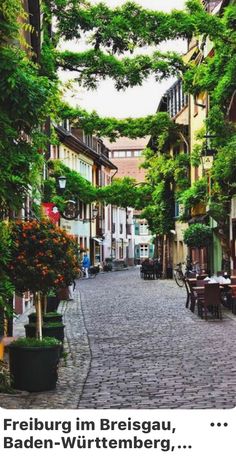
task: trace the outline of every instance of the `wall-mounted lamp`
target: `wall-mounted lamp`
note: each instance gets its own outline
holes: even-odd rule
[[[66,183],[67,179],[65,176],[59,176],[57,179],[58,185],[60,190],[63,191],[64,191],[66,187]]]
[[[203,170],[206,171],[207,171],[212,167],[214,156],[217,152],[214,148],[213,150],[210,145],[208,140],[212,139],[210,138],[215,138],[215,135],[213,135],[207,134],[203,137],[206,138],[205,146],[202,151],[202,162]]]

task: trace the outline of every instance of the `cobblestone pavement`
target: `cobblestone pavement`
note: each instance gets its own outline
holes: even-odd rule
[[[69,409],[77,408],[84,384],[89,368],[91,355],[86,331],[84,325],[84,320],[78,291],[74,301],[62,302],[58,311],[63,313],[63,319],[66,324],[65,330],[64,351],[67,356],[65,359],[61,359],[59,369],[57,386],[56,390],[40,393],[17,392],[15,395],[8,395],[0,394],[0,407],[6,408],[37,409],[45,408],[52,409],[68,408]],[[14,325],[14,335],[19,336],[24,336],[24,324],[28,322],[28,315],[33,310],[31,309],[22,316]]]
[[[65,349],[68,353],[67,361],[61,361],[58,386],[55,391],[33,394],[23,392],[12,396],[0,394],[0,406],[8,408],[229,408],[234,406],[236,401],[236,321],[233,315],[225,314],[223,321],[205,321],[200,319],[185,308],[185,290],[178,288],[172,280],[145,281],[140,279],[138,268],[127,271],[99,274],[95,279],[78,281],[79,295],[76,300],[62,305],[66,327],[66,336]],[[28,318],[24,315],[16,325],[16,334],[22,333],[22,322]]]

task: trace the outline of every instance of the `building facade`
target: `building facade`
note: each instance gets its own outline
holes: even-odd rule
[[[152,241],[153,237],[149,229],[146,221],[140,218],[140,213],[129,207],[118,211],[113,207],[114,240],[113,241],[113,254],[116,258],[120,258],[121,251],[129,265],[138,264],[148,258],[153,257],[154,251],[154,247]],[[148,143],[149,137],[134,140],[123,137],[112,143],[106,141],[109,151],[110,160],[116,165],[118,170],[116,176],[118,178],[130,177],[135,179],[141,186],[145,179],[145,171],[141,166],[143,159],[143,151]],[[123,233],[119,233],[119,228],[122,224],[124,228]]]
[[[60,126],[56,126],[55,128],[59,141],[59,145],[51,145],[50,150],[50,159],[58,159],[70,169],[77,172],[95,187],[101,187],[107,185],[111,182],[111,176],[116,171],[116,167],[109,159],[108,155],[108,150],[100,139],[96,138],[91,135],[86,135],[81,129],[71,129],[67,120]],[[71,221],[62,217],[60,219],[60,226],[76,237],[80,249],[89,253],[92,265],[103,263],[109,249],[108,240],[110,240],[109,233],[109,225],[107,221],[109,214],[109,209],[100,203],[87,204],[83,202],[83,194],[78,202],[79,215]],[[93,218],[93,211],[96,205],[98,212],[97,216]]]

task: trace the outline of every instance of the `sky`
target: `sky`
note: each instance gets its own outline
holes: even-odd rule
[[[149,77],[141,86],[127,89],[119,92],[115,89],[113,81],[108,79],[99,83],[98,90],[89,91],[76,85],[73,86],[73,90],[67,92],[67,98],[74,106],[78,105],[90,111],[95,110],[102,116],[113,116],[118,118],[131,117],[139,117],[155,113],[161,97],[174,81],[174,79],[170,79],[159,83],[155,81],[154,77]],[[183,9],[186,0],[137,0],[135,2],[148,9],[167,11],[174,9]],[[168,42],[158,48],[164,51],[171,50],[184,53],[186,45],[180,40],[173,42]],[[71,42],[62,46],[73,51],[85,49],[86,47],[85,43]],[[103,2],[112,7],[124,4],[126,0],[103,0]],[[60,76],[64,82],[73,76],[68,72],[60,72]],[[142,49],[137,53],[149,52],[148,49]],[[100,0],[91,0],[91,3],[98,4]],[[154,48],[149,51],[153,52]]]

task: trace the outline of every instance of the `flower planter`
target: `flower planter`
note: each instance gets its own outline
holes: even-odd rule
[[[10,371],[12,379],[12,388],[20,390],[25,390],[31,392],[43,391],[55,389],[58,376],[57,372],[61,346],[59,343],[58,345],[45,347],[29,347],[13,346],[9,345],[9,355]]]
[[[58,313],[53,313],[47,313],[43,315],[43,321],[44,323],[55,322],[62,322],[62,314]],[[36,323],[36,313],[32,313],[28,315],[29,321],[29,323]]]
[[[64,338],[64,329],[65,325],[59,322],[58,325],[54,326],[47,325],[43,325],[42,329],[42,333],[43,337],[53,337],[57,339],[62,342],[63,342]],[[26,337],[33,338],[35,338],[36,328],[36,324],[32,323],[30,324],[26,324],[25,327],[25,331]]]
[[[48,296],[47,299],[47,313],[57,311],[58,305],[59,307],[60,299],[56,296]]]
[[[67,286],[66,288],[62,288],[58,290],[58,296],[59,300],[69,300],[69,290]]]

